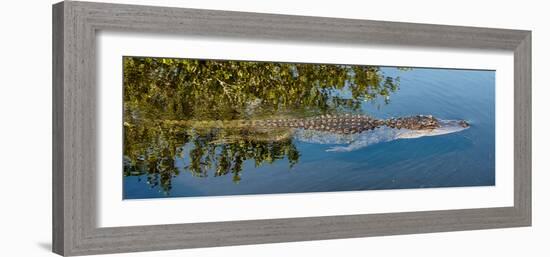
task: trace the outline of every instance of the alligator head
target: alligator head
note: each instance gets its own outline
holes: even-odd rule
[[[458,132],[469,128],[470,124],[464,120],[437,120],[437,126],[413,130],[403,130],[402,133],[399,133],[398,138],[417,138],[427,136],[433,136],[449,134]]]

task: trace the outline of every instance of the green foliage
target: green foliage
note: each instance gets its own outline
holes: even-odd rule
[[[252,115],[262,115],[266,116],[288,112],[300,112],[305,110],[321,114],[334,112],[343,109],[358,110],[361,101],[374,99],[379,96],[387,97],[398,88],[398,82],[392,78],[383,76],[378,66],[362,66],[284,63],[206,60],[124,57],[124,95],[125,107],[144,109],[152,112],[156,116],[160,115],[164,118],[206,120],[248,118]],[[335,96],[333,92],[345,89],[351,92],[351,96],[343,97]],[[253,114],[245,112],[255,107]]]
[[[277,116],[301,117],[342,112],[358,112],[362,102],[380,98],[387,102],[391,93],[398,89],[399,79],[384,76],[379,67],[373,66],[227,61],[138,57],[125,57],[123,61],[124,79],[124,176],[147,176],[147,182],[153,187],[158,187],[166,193],[171,190],[171,179],[184,170],[197,177],[207,177],[210,170],[214,177],[232,174],[234,182],[239,183],[243,163],[247,160],[252,160],[259,166],[287,158],[291,167],[299,161],[300,154],[291,140],[289,131],[253,131],[236,128],[203,128],[162,122],[168,120],[192,120],[196,121],[215,120],[259,119]],[[176,159],[188,160],[186,167],[175,167]]]

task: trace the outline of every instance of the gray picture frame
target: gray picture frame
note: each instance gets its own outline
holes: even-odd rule
[[[61,255],[79,255],[267,243],[451,231],[531,226],[531,35],[530,31],[344,19],[159,7],[66,1],[53,5],[53,251]],[[514,206],[508,207],[333,216],[220,222],[101,228],[96,225],[97,156],[96,139],[97,96],[96,91],[96,33],[100,30],[160,33],[267,40],[279,40],[300,42],[398,45],[402,46],[514,51]]]

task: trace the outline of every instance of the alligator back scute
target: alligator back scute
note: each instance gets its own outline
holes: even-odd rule
[[[279,119],[260,121],[251,125],[260,128],[296,128],[310,130],[323,131],[342,134],[349,134],[360,133],[367,130],[371,130],[384,125],[384,121],[378,120],[365,115],[356,115],[347,114],[343,115],[322,115],[309,118],[293,119]]]

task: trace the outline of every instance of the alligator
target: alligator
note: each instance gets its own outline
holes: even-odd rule
[[[195,128],[230,128],[247,129],[253,131],[270,131],[276,129],[290,130],[291,132],[275,140],[280,140],[290,136],[299,141],[319,144],[346,145],[348,146],[334,146],[326,151],[353,151],[374,144],[399,139],[407,139],[448,134],[461,131],[471,126],[466,120],[448,120],[438,119],[430,115],[421,115],[384,119],[377,119],[366,115],[352,114],[343,114],[341,115],[323,115],[306,118],[285,118],[252,120],[206,121],[174,120],[164,121],[169,123],[189,126]]]
[[[271,119],[249,120],[233,120],[223,121],[219,120],[205,121],[181,120],[169,120],[164,122],[174,124],[185,125],[197,128],[242,128],[265,129],[285,128],[300,129],[329,132],[339,134],[353,134],[375,129],[384,126],[397,129],[418,130],[433,130],[439,128],[443,125],[442,121],[430,115],[420,115],[405,117],[385,119],[378,119],[365,115],[341,114],[343,115],[323,115],[306,118],[289,118]],[[464,120],[456,121],[456,125],[460,126],[467,129],[470,125]]]
[[[295,140],[303,142],[327,145],[332,145],[325,151],[332,152],[346,152],[358,150],[376,144],[401,139],[411,139],[423,137],[436,136],[454,133],[467,129],[470,126],[458,120],[438,120],[438,127],[431,129],[420,129],[416,130],[406,129],[398,129],[385,126],[367,132],[352,134],[337,134],[328,132],[298,129],[294,131],[292,135]]]

